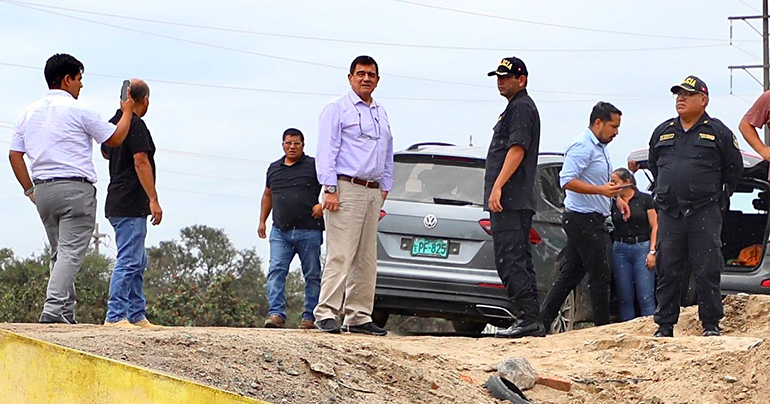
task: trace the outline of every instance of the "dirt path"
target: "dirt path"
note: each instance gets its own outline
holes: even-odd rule
[[[676,404],[769,403],[770,391],[770,328],[770,296],[731,296],[726,299],[726,318],[722,321],[723,337],[703,339],[695,307],[684,310],[674,339],[651,339],[655,326],[649,318],[543,338],[518,340],[391,336],[380,338],[352,335],[331,336],[314,331],[217,328],[169,328],[158,332],[114,330],[92,325],[64,326],[46,326],[34,324],[0,324],[2,328],[33,337],[160,371],[275,403],[369,403],[396,404],[429,403],[500,403],[477,384],[487,379],[497,362],[508,357],[525,357],[538,373],[572,379],[572,391],[566,393],[539,386],[526,393],[536,403],[611,403]]]

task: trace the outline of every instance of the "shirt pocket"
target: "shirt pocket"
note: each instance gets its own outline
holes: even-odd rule
[[[692,153],[689,153],[688,159],[690,163],[698,167],[713,168],[717,166],[720,159],[720,154],[716,143],[715,136],[710,134],[700,134],[698,138],[694,141]]]
[[[656,152],[658,156],[657,163],[660,166],[664,166],[673,163],[674,159],[673,153],[674,139],[657,142],[654,146]]]

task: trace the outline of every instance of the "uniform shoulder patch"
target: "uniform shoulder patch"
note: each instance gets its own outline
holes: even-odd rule
[[[667,133],[669,134],[664,134],[659,137],[659,141],[664,141],[672,139],[676,136],[675,135],[674,133]]]
[[[715,141],[715,135],[704,133],[700,133],[699,136],[702,139],[710,140],[711,141]]]

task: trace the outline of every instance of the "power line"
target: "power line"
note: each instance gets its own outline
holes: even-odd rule
[[[158,83],[187,86],[231,90],[262,92],[281,94],[286,94],[316,96],[336,97],[340,93],[328,93],[273,89],[238,86],[221,85],[205,83],[190,82],[145,78],[145,81]],[[482,100],[484,99],[440,98],[406,97],[390,96],[378,96],[377,99],[384,99],[406,101],[447,102],[461,102],[466,103],[470,102],[481,103],[499,103],[498,99]],[[531,91],[536,92],[583,96],[598,96],[629,97],[629,94],[615,94],[542,90],[532,88]],[[36,70],[41,70],[41,67],[5,62],[0,62],[0,66],[12,67]],[[125,76],[88,72],[88,75],[107,78],[124,79]],[[584,100],[538,100],[539,103],[579,102]],[[657,96],[636,96],[631,98],[661,98]]]
[[[533,25],[582,31],[598,33],[653,38],[700,41],[717,42],[727,43],[727,40],[714,38],[692,37],[675,36],[625,31],[600,29],[552,23],[508,17],[496,15],[457,9],[405,0],[392,0],[390,1],[414,6],[450,12],[462,14],[514,22]]]
[[[609,49],[604,48],[600,49],[522,49],[438,45],[368,41],[349,39],[331,38],[259,31],[219,27],[206,25],[136,17],[110,13],[99,12],[35,3],[12,0],[0,0],[7,3],[18,5],[22,5],[107,17],[172,26],[230,33],[314,41],[336,43],[424,49],[470,51],[521,52],[564,53],[568,52],[575,53],[598,53],[621,52],[654,51],[717,47],[726,46],[725,44],[690,46],[679,46]]]
[[[755,11],[759,12],[763,11],[749,4],[742,0],[735,0],[741,3],[747,7]]]
[[[88,19],[17,3],[9,0],[0,0],[2,2],[20,7],[60,16],[76,20],[127,31],[137,33],[158,37],[175,41],[244,54],[309,65],[348,71],[347,67],[285,57],[256,52],[225,46],[150,32],[92,20]],[[473,83],[436,79],[398,74],[391,74],[388,76],[399,78],[444,84],[449,84],[482,88],[489,88],[489,85],[484,85]],[[608,94],[588,93],[548,90],[540,90],[540,92],[546,93],[576,95],[605,96],[618,96],[622,97],[626,94]],[[392,99],[423,101],[439,101],[438,99],[429,99],[401,98],[393,97]],[[441,101],[458,102],[461,100],[440,100]]]

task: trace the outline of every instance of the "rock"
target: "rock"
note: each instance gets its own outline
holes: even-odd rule
[[[322,374],[329,377],[335,377],[336,375],[333,366],[322,362],[315,363],[310,363],[309,366],[312,371]]]
[[[510,358],[502,361],[497,365],[497,370],[501,376],[514,383],[518,387],[523,390],[529,389],[533,387],[537,379],[537,376],[531,366],[525,358]]]
[[[725,375],[723,378],[724,381],[730,383],[734,383],[738,382],[739,379],[733,376],[729,375]]]
[[[270,363],[275,361],[275,360],[271,354],[266,352],[263,355],[263,357],[264,361]]]
[[[299,376],[301,373],[298,371],[294,369],[290,368],[284,370],[286,374],[290,375],[291,376]]]

